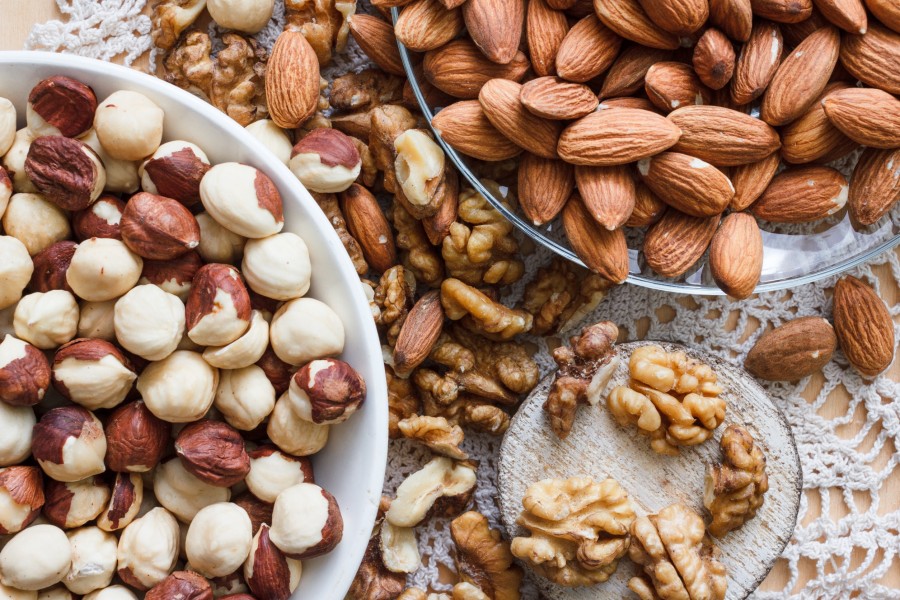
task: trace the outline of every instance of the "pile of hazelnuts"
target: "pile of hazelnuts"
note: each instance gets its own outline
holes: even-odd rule
[[[0,342],[0,598],[113,600],[229,597],[286,600],[300,582],[302,560],[330,552],[342,539],[343,520],[334,496],[314,483],[311,457],[327,444],[330,427],[349,418],[366,398],[366,383],[350,365],[336,358],[344,349],[344,326],[330,306],[308,296],[312,267],[304,239],[283,230],[282,199],[272,180],[256,168],[233,162],[211,165],[203,149],[183,139],[163,142],[164,111],[149,98],[135,91],[117,91],[99,103],[91,87],[63,75],[40,81],[30,92],[23,130],[11,101],[0,97],[0,329],[12,329]]]

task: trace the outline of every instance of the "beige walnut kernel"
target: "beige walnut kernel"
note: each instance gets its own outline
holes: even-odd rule
[[[509,308],[494,300],[488,295],[456,278],[448,278],[441,285],[441,302],[449,319],[456,320],[464,319],[463,324],[490,339],[501,341],[510,339],[516,335],[530,331],[533,323],[533,315],[523,310]]]
[[[722,436],[720,443],[723,454],[723,464],[711,466],[707,474],[704,495],[704,504],[712,516],[712,521],[708,528],[711,535],[720,537],[740,527],[755,516],[764,501],[764,495],[768,489],[765,454],[747,430],[741,426],[732,424],[728,426]]]
[[[464,433],[458,425],[452,425],[443,417],[435,417],[415,415],[399,421],[398,427],[403,437],[420,442],[434,452],[458,460],[465,460],[469,455],[460,449],[459,444],[464,440]]]
[[[579,324],[581,320],[593,311],[606,296],[612,285],[608,280],[569,261],[555,257],[550,264],[539,269],[534,279],[526,285],[521,307],[533,315],[534,319],[531,333],[541,336],[551,334],[567,332]]]
[[[461,581],[460,586],[477,586],[485,596],[494,600],[518,600],[522,574],[521,568],[513,564],[513,556],[508,542],[502,539],[500,530],[491,529],[486,518],[478,512],[469,511],[454,519],[450,525],[450,533],[456,547],[455,563]],[[476,595],[464,595],[458,596],[455,588],[453,599],[480,598]]]
[[[380,310],[379,315],[376,319],[376,324],[385,331],[388,344],[392,347],[396,342],[403,324],[414,303],[416,287],[416,280],[412,272],[401,265],[395,265],[383,273],[374,292],[374,301]]]

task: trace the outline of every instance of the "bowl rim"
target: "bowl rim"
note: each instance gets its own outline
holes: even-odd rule
[[[585,268],[583,261],[570,249],[545,236],[495,197],[470,170],[458,152],[443,140],[441,134],[432,124],[434,113],[428,104],[420,87],[409,52],[403,43],[398,39],[397,44],[404,69],[411,88],[429,128],[454,165],[471,185],[497,210],[518,229],[534,241],[560,256]],[[900,244],[900,234],[895,236],[862,254],[845,259],[825,269],[791,278],[772,282],[758,284],[753,294],[794,288],[840,274],[868,261]],[[687,295],[708,296],[727,296],[726,292],[713,285],[688,284],[651,278],[640,274],[629,273],[624,282],[651,289]],[[391,10],[392,21],[396,24],[400,9],[394,6]]]
[[[34,51],[0,51],[0,67],[37,65],[58,68],[63,74],[68,69],[89,73],[100,78],[116,79],[148,89],[179,104],[211,121],[228,136],[236,138],[265,164],[259,168],[277,182],[280,192],[285,184],[291,190],[281,196],[292,198],[284,203],[308,204],[307,211],[315,227],[330,241],[329,247],[344,248],[333,227],[307,190],[286,166],[260,142],[235,121],[201,98],[153,75],[125,66],[97,59],[68,54]],[[367,368],[374,376],[367,378],[367,402],[361,410],[375,410],[378,430],[366,433],[373,436],[375,443],[366,452],[370,465],[368,480],[358,483],[359,494],[367,501],[361,502],[362,510],[356,516],[362,525],[351,538],[345,529],[341,544],[352,544],[350,556],[354,562],[336,569],[340,576],[330,588],[341,591],[341,598],[349,588],[363,559],[380,502],[387,462],[388,438],[388,419],[387,390],[380,339],[361,285],[352,285],[360,279],[347,253],[332,253],[341,279],[346,282],[353,312],[357,313],[364,326],[358,333],[362,339],[360,347],[368,347],[363,359]]]

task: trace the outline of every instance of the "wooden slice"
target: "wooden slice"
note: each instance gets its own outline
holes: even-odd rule
[[[668,351],[679,350],[712,366],[718,376],[727,405],[726,418],[710,440],[699,446],[681,448],[680,456],[662,456],[651,450],[648,437],[637,434],[637,427],[620,427],[603,402],[596,407],[579,406],[573,430],[565,441],[559,440],[551,429],[542,407],[554,377],[548,376],[534,390],[516,414],[502,442],[498,475],[502,521],[512,537],[529,534],[515,522],[522,509],[521,501],[528,486],[542,479],[587,475],[599,480],[612,476],[630,494],[639,515],[654,513],[677,501],[695,509],[708,523],[709,517],[703,505],[704,478],[709,465],[721,462],[719,441],[726,426],[732,422],[745,426],[766,454],[769,490],[755,518],[715,542],[721,550],[728,577],[727,600],[744,599],[760,585],[789,541],[796,525],[802,485],[801,467],[793,436],[782,414],[763,389],[744,370],[713,356],[675,344],[656,342],[619,343],[620,365],[608,388],[628,383],[628,358],[634,348],[655,343]],[[625,556],[609,581],[592,587],[570,588],[559,586],[525,568],[527,574],[549,600],[589,600],[637,598],[627,587],[628,580],[640,570]]]

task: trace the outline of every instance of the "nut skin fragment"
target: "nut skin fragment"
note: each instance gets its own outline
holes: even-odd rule
[[[476,586],[488,597],[497,600],[518,600],[522,574],[521,569],[514,565],[509,543],[502,539],[500,530],[491,529],[486,518],[478,512],[469,511],[454,519],[450,525],[451,536],[456,546],[455,562],[461,581]]]
[[[458,460],[466,460],[469,456],[458,447],[463,440],[464,436],[462,429],[457,425],[452,425],[443,417],[434,417],[415,415],[399,422],[398,427],[403,437],[420,442],[434,452]]]
[[[492,299],[484,293],[456,278],[448,278],[441,285],[441,302],[449,319],[454,320],[466,319],[466,324],[486,337],[499,341],[508,340],[516,335],[530,331],[533,323],[533,316],[524,310],[508,308]]]
[[[516,522],[530,531],[532,536],[514,538],[511,545],[512,554],[527,563],[532,570],[558,584],[571,587],[592,585],[606,581],[615,571],[619,560],[628,550],[630,539],[629,530],[634,522],[635,515],[630,499],[618,483],[611,478],[598,483],[587,477],[576,477],[564,480],[546,479],[530,485],[523,499],[524,510]]]
[[[563,259],[554,258],[550,265],[540,268],[534,279],[526,286],[521,307],[533,315],[534,319],[531,334],[543,336],[568,331],[587,315],[593,311],[606,296],[612,284],[602,277]]]
[[[576,409],[579,404],[597,405],[618,365],[618,360],[614,346],[618,333],[618,327],[608,320],[584,328],[579,336],[573,336],[570,340],[571,347],[561,346],[553,350],[553,358],[559,367],[543,408],[548,413],[551,426],[559,438],[566,439],[574,423]]]
[[[704,496],[704,503],[712,516],[712,521],[708,527],[709,533],[716,537],[721,537],[731,531],[740,528],[747,521],[753,518],[764,501],[764,495],[768,489],[768,480],[766,472],[766,458],[762,450],[747,430],[741,426],[732,424],[724,431],[720,444],[723,454],[723,461],[721,465],[711,466],[707,474]]]

